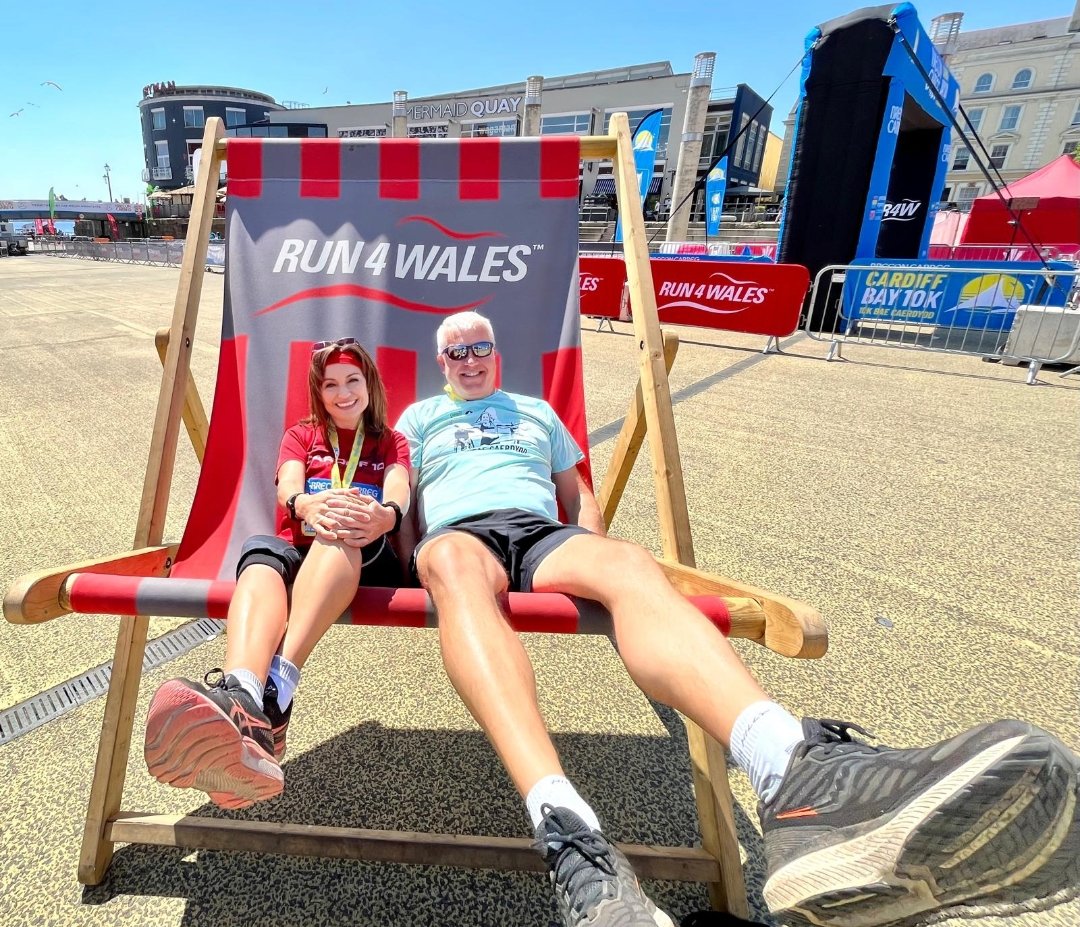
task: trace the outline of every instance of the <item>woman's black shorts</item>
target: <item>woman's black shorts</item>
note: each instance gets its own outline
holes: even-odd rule
[[[269,566],[280,574],[287,588],[291,588],[310,546],[299,548],[277,536],[255,535],[245,540],[238,560],[236,573],[238,578],[244,569],[255,563]],[[379,586],[398,587],[404,582],[399,560],[385,535],[364,549],[360,580],[360,586]]]

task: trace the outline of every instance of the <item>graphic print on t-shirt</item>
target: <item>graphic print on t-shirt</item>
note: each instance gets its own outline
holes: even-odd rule
[[[521,423],[520,415],[501,420],[498,409],[489,406],[477,415],[474,423],[462,422],[457,425],[454,434],[456,450],[461,451],[473,450],[499,444],[505,449],[519,449],[521,443],[517,440],[505,440],[513,438]],[[475,414],[470,411],[467,415]]]

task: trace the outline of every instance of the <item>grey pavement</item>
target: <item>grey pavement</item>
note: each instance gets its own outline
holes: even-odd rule
[[[814,603],[830,623],[830,650],[822,661],[791,661],[741,641],[736,645],[770,692],[797,713],[857,721],[888,744],[918,745],[996,717],[1023,717],[1049,729],[1080,751],[1080,648],[1077,625],[1080,509],[1080,379],[1044,369],[1037,387],[1024,386],[1025,370],[956,357],[856,346],[842,362],[825,363],[825,345],[801,335],[788,340],[785,355],[760,355],[763,339],[686,328],[671,383],[699,566]],[[79,842],[104,702],[100,698],[0,748],[0,925],[277,925],[548,924],[555,912],[540,876],[121,846],[104,885],[84,892],[75,880]],[[24,572],[129,549],[133,537],[160,376],[152,332],[169,323],[178,270],[32,256],[0,261],[0,590]],[[523,836],[528,824],[509,783],[442,672],[435,633],[423,630],[333,628],[307,668],[290,737],[285,796],[246,813],[258,819]],[[616,839],[689,845],[697,839],[682,721],[636,691],[606,638],[530,635],[543,706],[569,771]],[[0,624],[0,711],[111,658],[118,618],[72,615],[34,628]],[[594,467],[603,473],[637,372],[629,327],[598,334],[585,322],[585,369]],[[142,723],[151,691],[172,674],[196,677],[221,662],[220,638],[150,672],[142,682],[124,803],[127,809],[224,815],[193,794],[151,781],[141,762]],[[655,505],[647,462],[641,461],[630,482],[612,532],[658,551]],[[194,354],[195,379],[210,407],[221,311],[222,276],[206,275]],[[745,775],[733,773],[739,829],[757,917],[763,866],[752,796]],[[165,536],[178,540],[197,477],[196,458],[182,436]],[[1080,901],[1004,921],[982,916],[978,924],[1062,927],[1080,922]],[[677,918],[706,904],[701,885],[649,885]],[[177,627],[176,621],[154,620],[152,636]]]

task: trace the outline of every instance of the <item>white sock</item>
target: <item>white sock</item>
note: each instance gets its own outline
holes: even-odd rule
[[[761,801],[767,802],[774,797],[785,774],[792,751],[804,738],[801,722],[776,703],[771,701],[759,701],[748,706],[738,717],[733,728],[730,749],[735,762],[749,775],[754,790]]]
[[[263,701],[264,685],[261,679],[251,671],[245,668],[241,668],[228,671],[254,699],[256,703],[261,709]]]
[[[600,825],[595,813],[566,778],[560,775],[553,775],[542,778],[534,785],[526,797],[526,805],[535,831],[545,816],[541,809],[546,805],[565,808],[575,813],[591,828],[600,831]]]
[[[272,660],[269,672],[269,678],[274,682],[278,692],[278,705],[281,711],[285,711],[291,703],[301,678],[301,670],[293,663],[279,655],[275,655]]]

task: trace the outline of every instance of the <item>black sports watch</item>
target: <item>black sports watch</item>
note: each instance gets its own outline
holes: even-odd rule
[[[394,525],[388,533],[393,534],[397,533],[400,529],[403,518],[403,513],[400,507],[396,502],[390,501],[380,503],[385,507],[393,509],[395,513],[395,520]]]
[[[296,500],[299,496],[305,494],[302,492],[292,494],[286,501],[285,506],[291,520],[298,521],[299,519],[295,506]]]

